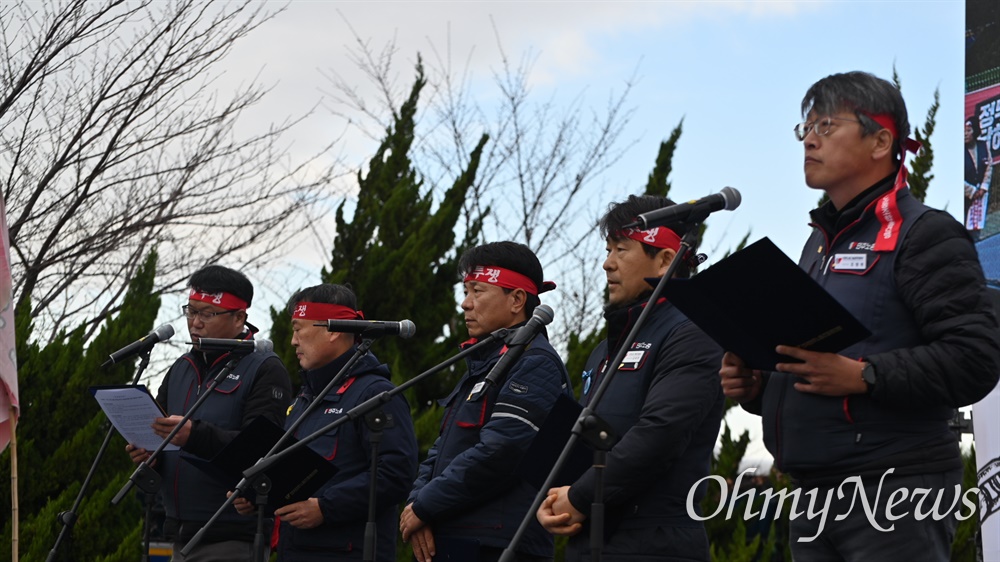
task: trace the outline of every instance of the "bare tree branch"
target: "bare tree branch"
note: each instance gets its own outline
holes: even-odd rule
[[[501,102],[485,106],[471,94],[470,58],[458,66],[453,62],[450,44],[442,52],[429,39],[428,88],[432,93],[430,100],[424,100],[413,146],[413,165],[431,188],[448,185],[447,179],[466,166],[470,149],[484,132],[491,138],[481,159],[476,178],[464,209],[465,225],[488,218],[488,239],[508,239],[523,242],[535,251],[548,271],[562,277],[556,299],[567,327],[589,331],[599,323],[605,279],[599,275],[602,249],[590,226],[597,224],[595,210],[608,202],[599,187],[603,175],[636,141],[622,141],[623,132],[634,111],[627,103],[635,80],[634,74],[619,93],[611,93],[603,112],[587,108],[583,91],[568,104],[560,105],[554,93],[541,101],[531,89],[531,71],[538,57],[532,50],[524,53],[516,63],[507,54],[495,26],[496,41],[501,53],[499,68],[491,77]],[[355,34],[350,60],[368,78],[369,84],[351,83],[331,71],[333,110],[371,138],[382,135],[405,94],[392,70],[399,52],[394,41],[379,50]],[[586,228],[579,228],[580,219],[593,215]]]
[[[273,16],[259,2],[217,3],[200,0],[145,1],[134,4],[113,0],[100,4],[78,0],[52,5],[23,1],[0,17],[0,71],[7,86],[0,94],[0,177],[9,217],[15,291],[19,309],[30,305],[30,313],[54,338],[63,322],[71,318],[94,330],[115,308],[144,256],[155,247],[160,255],[157,291],[176,292],[193,269],[218,260],[238,260],[244,270],[272,261],[285,242],[280,230],[305,225],[306,210],[320,199],[320,189],[333,180],[335,165],[327,159],[330,146],[301,162],[291,163],[281,139],[303,118],[287,120],[256,134],[236,135],[235,123],[268,92],[253,82],[224,99],[216,90],[217,67],[236,43]]]

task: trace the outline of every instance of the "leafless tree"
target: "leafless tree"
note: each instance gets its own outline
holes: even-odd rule
[[[300,217],[317,196],[319,187],[328,184],[334,169],[321,152],[303,162],[290,162],[282,138],[298,120],[291,119],[250,134],[236,131],[238,121],[267,91],[254,82],[228,95],[218,93],[218,66],[234,45],[275,14],[253,0],[217,3],[203,0],[124,0],[39,2],[24,0],[0,7],[0,186],[7,206],[17,310],[26,308],[50,339],[68,319],[93,331],[119,304],[130,278],[146,254],[155,248],[159,256],[157,290],[177,292],[195,267],[226,259],[251,269],[271,259],[283,241],[278,229]]]
[[[502,55],[493,77],[500,101],[487,109],[470,94],[469,63],[453,64],[451,50],[440,51],[432,44],[427,69],[429,98],[421,103],[423,115],[414,145],[414,165],[431,186],[441,185],[466,165],[469,152],[484,131],[490,138],[465,209],[466,224],[487,216],[485,237],[490,240],[506,239],[524,242],[536,252],[549,274],[558,276],[559,288],[555,304],[562,313],[559,321],[565,329],[588,333],[599,325],[604,282],[599,273],[604,250],[594,231],[596,220],[608,201],[608,194],[597,188],[605,173],[635,141],[621,138],[634,110],[627,103],[633,80],[625,82],[618,93],[610,93],[603,111],[586,107],[582,93],[568,105],[558,105],[554,99],[540,99],[531,91],[530,78],[536,55],[528,51],[516,65],[504,51],[499,32],[493,29]],[[355,33],[350,58],[354,66],[362,70],[369,82],[359,86],[330,71],[332,110],[356,124],[368,137],[375,138],[384,131],[406,92],[397,73],[399,50],[393,41],[379,48]]]

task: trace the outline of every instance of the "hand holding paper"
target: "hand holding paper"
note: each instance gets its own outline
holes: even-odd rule
[[[92,387],[90,390],[114,427],[128,442],[136,447],[149,451],[156,450],[164,439],[156,433],[152,427],[154,420],[165,415],[145,386],[136,386],[126,385],[110,387]],[[177,445],[166,445],[165,450],[178,450]]]
[[[155,434],[162,439],[169,435],[183,418],[182,416],[175,415],[167,417],[158,417],[154,419],[151,427]],[[192,420],[187,420],[184,425],[174,436],[171,444],[182,447],[187,443],[190,436],[192,425]]]

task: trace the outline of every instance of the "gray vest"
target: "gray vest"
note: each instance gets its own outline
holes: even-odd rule
[[[184,521],[208,521],[226,499],[226,492],[232,489],[236,482],[223,482],[183,459],[188,453],[173,451],[163,454],[159,470],[163,480],[161,488],[167,517]],[[249,354],[241,359],[231,373],[214,388],[211,394],[199,408],[192,418],[213,424],[223,429],[238,430],[242,427],[244,405],[260,366],[267,359],[275,355],[269,352]],[[193,406],[212,379],[226,364],[229,356],[224,356],[209,368],[209,373],[202,373],[190,352],[178,359],[170,369],[167,392],[167,409],[169,415],[183,415]],[[219,520],[246,521],[245,517],[228,508]]]
[[[797,378],[784,373],[772,373],[766,389],[763,406],[765,443],[781,469],[799,477],[834,473],[879,465],[879,460],[916,448],[947,435],[951,410],[947,408],[917,409],[889,408],[876,403],[867,395],[832,397],[804,393],[791,388]],[[899,249],[913,223],[929,209],[910,195],[908,188],[898,190],[895,205],[883,194],[868,206],[858,220],[836,233],[827,233],[817,226],[805,245],[798,264],[871,331],[872,336],[839,352],[848,357],[859,359],[895,349],[914,347],[924,343],[912,314],[902,301],[896,287],[895,268]]]

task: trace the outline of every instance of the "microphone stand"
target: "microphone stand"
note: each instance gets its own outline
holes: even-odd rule
[[[256,491],[264,494],[258,497],[258,521],[254,544],[254,561],[259,562],[265,559],[264,547],[269,543],[264,540],[263,531],[264,512],[268,498],[267,493],[270,489],[270,480],[265,476],[259,479],[253,479],[245,477],[236,485],[232,494],[225,500],[212,517],[188,542],[182,549],[181,553],[187,556],[193,548],[199,544],[207,530],[212,527],[221,516],[224,510],[246,491],[249,486],[253,485]],[[367,353],[374,341],[372,338],[365,338],[357,347],[353,355],[341,369],[330,381],[318,396],[323,397],[343,381],[358,360]],[[309,415],[319,407],[322,401],[317,399],[310,404],[261,460],[271,457],[292,437],[299,426]]]
[[[96,455],[71,508],[58,514],[56,518],[61,523],[62,527],[45,561],[52,562],[56,559],[58,549],[63,540],[69,536],[78,518],[77,511],[101,460],[105,453],[115,432],[113,425],[108,431],[103,442]],[[152,348],[151,344],[141,355],[141,361],[138,369],[131,382],[131,386],[137,386],[142,374],[149,364]],[[149,542],[149,522],[152,503],[152,498],[147,502],[144,519],[144,526],[145,546],[142,559],[144,562],[148,560]]]
[[[233,351],[232,356],[223,368],[210,380],[208,385],[197,400],[148,458],[139,465],[122,488],[111,501],[112,505],[117,505],[133,485],[152,497],[159,491],[161,484],[161,477],[158,472],[151,468],[151,464],[170,443],[173,438],[207,399],[216,386],[230,374],[244,354]],[[144,536],[145,545],[144,549],[143,560],[148,560],[149,540],[148,520],[145,525]],[[151,512],[151,503],[147,503],[146,515],[147,520]],[[253,351],[247,349],[247,353]]]
[[[579,416],[563,449],[508,546],[504,550],[498,562],[513,562],[516,556],[515,549],[545,498],[562,466],[566,463],[577,441],[582,438],[595,445],[595,457],[594,468],[596,472],[594,502],[591,507],[590,530],[591,562],[599,562],[603,545],[604,522],[603,487],[603,472],[606,452],[610,450],[615,439],[610,432],[610,427],[594,413],[596,408],[636,337],[663,291],[664,287],[679,265],[690,254],[700,224],[710,212],[706,209],[704,215],[693,213],[688,223],[673,223],[686,229],[678,251],[663,277],[659,280],[642,311],[608,366],[608,372],[604,375],[593,396]]]
[[[378,451],[384,428],[390,428],[394,426],[393,420],[385,416],[380,404],[365,415],[365,421],[370,430],[369,439],[371,446],[371,459],[369,471],[369,492],[368,517],[365,527],[364,535],[363,562],[374,562],[376,553],[377,537],[376,517],[377,467]]]
[[[512,330],[508,328],[502,328],[493,332],[487,337],[443,362],[421,373],[388,391],[384,391],[347,411],[344,415],[285,449],[277,453],[270,453],[244,472],[244,481],[256,478],[294,451],[306,446],[310,442],[348,422],[365,416],[372,431],[370,438],[373,446],[370,482],[368,519],[365,530],[364,562],[374,562],[376,535],[375,517],[376,513],[375,505],[377,458],[377,448],[381,438],[381,429],[390,426],[386,425],[387,418],[382,411],[381,407],[397,395],[412,387],[421,381],[471,354],[479,348],[498,339],[505,339]],[[303,414],[297,421],[303,420],[307,415]]]

